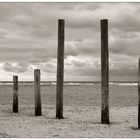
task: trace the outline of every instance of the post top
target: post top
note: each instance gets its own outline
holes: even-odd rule
[[[108,19],[101,19],[102,23],[104,21],[106,21],[107,23]]]
[[[66,20],[62,19],[58,19],[59,22],[64,22]]]
[[[17,75],[13,75],[13,77],[19,77]]]
[[[40,69],[34,69],[34,71],[40,71]]]

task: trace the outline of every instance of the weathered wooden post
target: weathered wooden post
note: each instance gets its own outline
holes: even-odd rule
[[[108,46],[108,20],[106,19],[102,19],[100,25],[101,23],[101,98],[102,102],[101,113],[101,123],[104,124],[108,124],[110,123],[109,118],[109,64],[108,66],[109,61]]]
[[[57,60],[57,82],[56,97],[56,118],[59,119],[63,119],[63,87],[64,71],[64,31],[65,21],[63,19],[59,19],[58,22],[58,45]]]
[[[140,128],[140,59],[139,57],[138,68],[138,128]]]
[[[40,86],[40,70],[39,69],[35,69],[34,72],[34,92],[35,106],[35,116],[41,116],[42,115],[41,102]]]
[[[13,76],[13,111],[14,113],[18,113],[18,76]]]

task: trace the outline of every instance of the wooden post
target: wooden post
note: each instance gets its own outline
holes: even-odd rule
[[[41,116],[42,114],[41,105],[41,101],[40,86],[40,70],[39,69],[35,69],[34,72],[34,92],[35,106],[35,116]]]
[[[101,19],[101,94],[102,98],[101,96],[102,101],[101,114],[101,123],[103,124],[107,124],[111,123],[109,121],[109,67],[108,62],[109,64],[108,45],[108,21],[107,19],[103,19],[102,21]]]
[[[64,31],[65,21],[63,19],[59,19],[58,22],[58,45],[57,60],[57,82],[56,97],[56,118],[59,119],[63,119],[63,87],[64,71]]]
[[[140,128],[140,59],[139,57],[138,68],[138,128]]]
[[[13,76],[13,111],[14,113],[18,113],[18,76]]]

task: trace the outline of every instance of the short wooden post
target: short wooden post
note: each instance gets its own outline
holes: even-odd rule
[[[109,61],[108,46],[108,21],[107,19],[103,19],[102,21],[101,19],[101,93],[102,99],[101,97],[102,101],[101,114],[101,123],[104,124],[108,124],[110,123],[109,118],[109,64],[108,66]]]
[[[140,59],[139,57],[138,68],[138,128],[140,128]]]
[[[18,113],[18,76],[13,76],[13,111],[14,113]]]
[[[35,116],[41,116],[42,115],[41,102],[40,86],[40,70],[39,69],[35,69],[34,72],[34,92],[35,106]]]
[[[64,71],[64,31],[65,21],[63,19],[59,19],[58,22],[58,45],[57,60],[57,82],[56,97],[56,118],[59,119],[63,119],[63,87]]]

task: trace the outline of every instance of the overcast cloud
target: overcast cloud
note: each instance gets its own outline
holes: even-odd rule
[[[0,80],[11,80],[13,75],[19,75],[19,80],[33,80],[33,70],[38,67],[41,71],[42,80],[56,80],[57,37],[57,19],[65,19],[66,24],[65,31],[65,80],[100,80],[100,53],[101,49],[100,42],[100,19],[109,19],[109,45],[110,67],[110,80],[137,80],[137,65],[140,54],[140,3],[0,3],[0,74]]]

